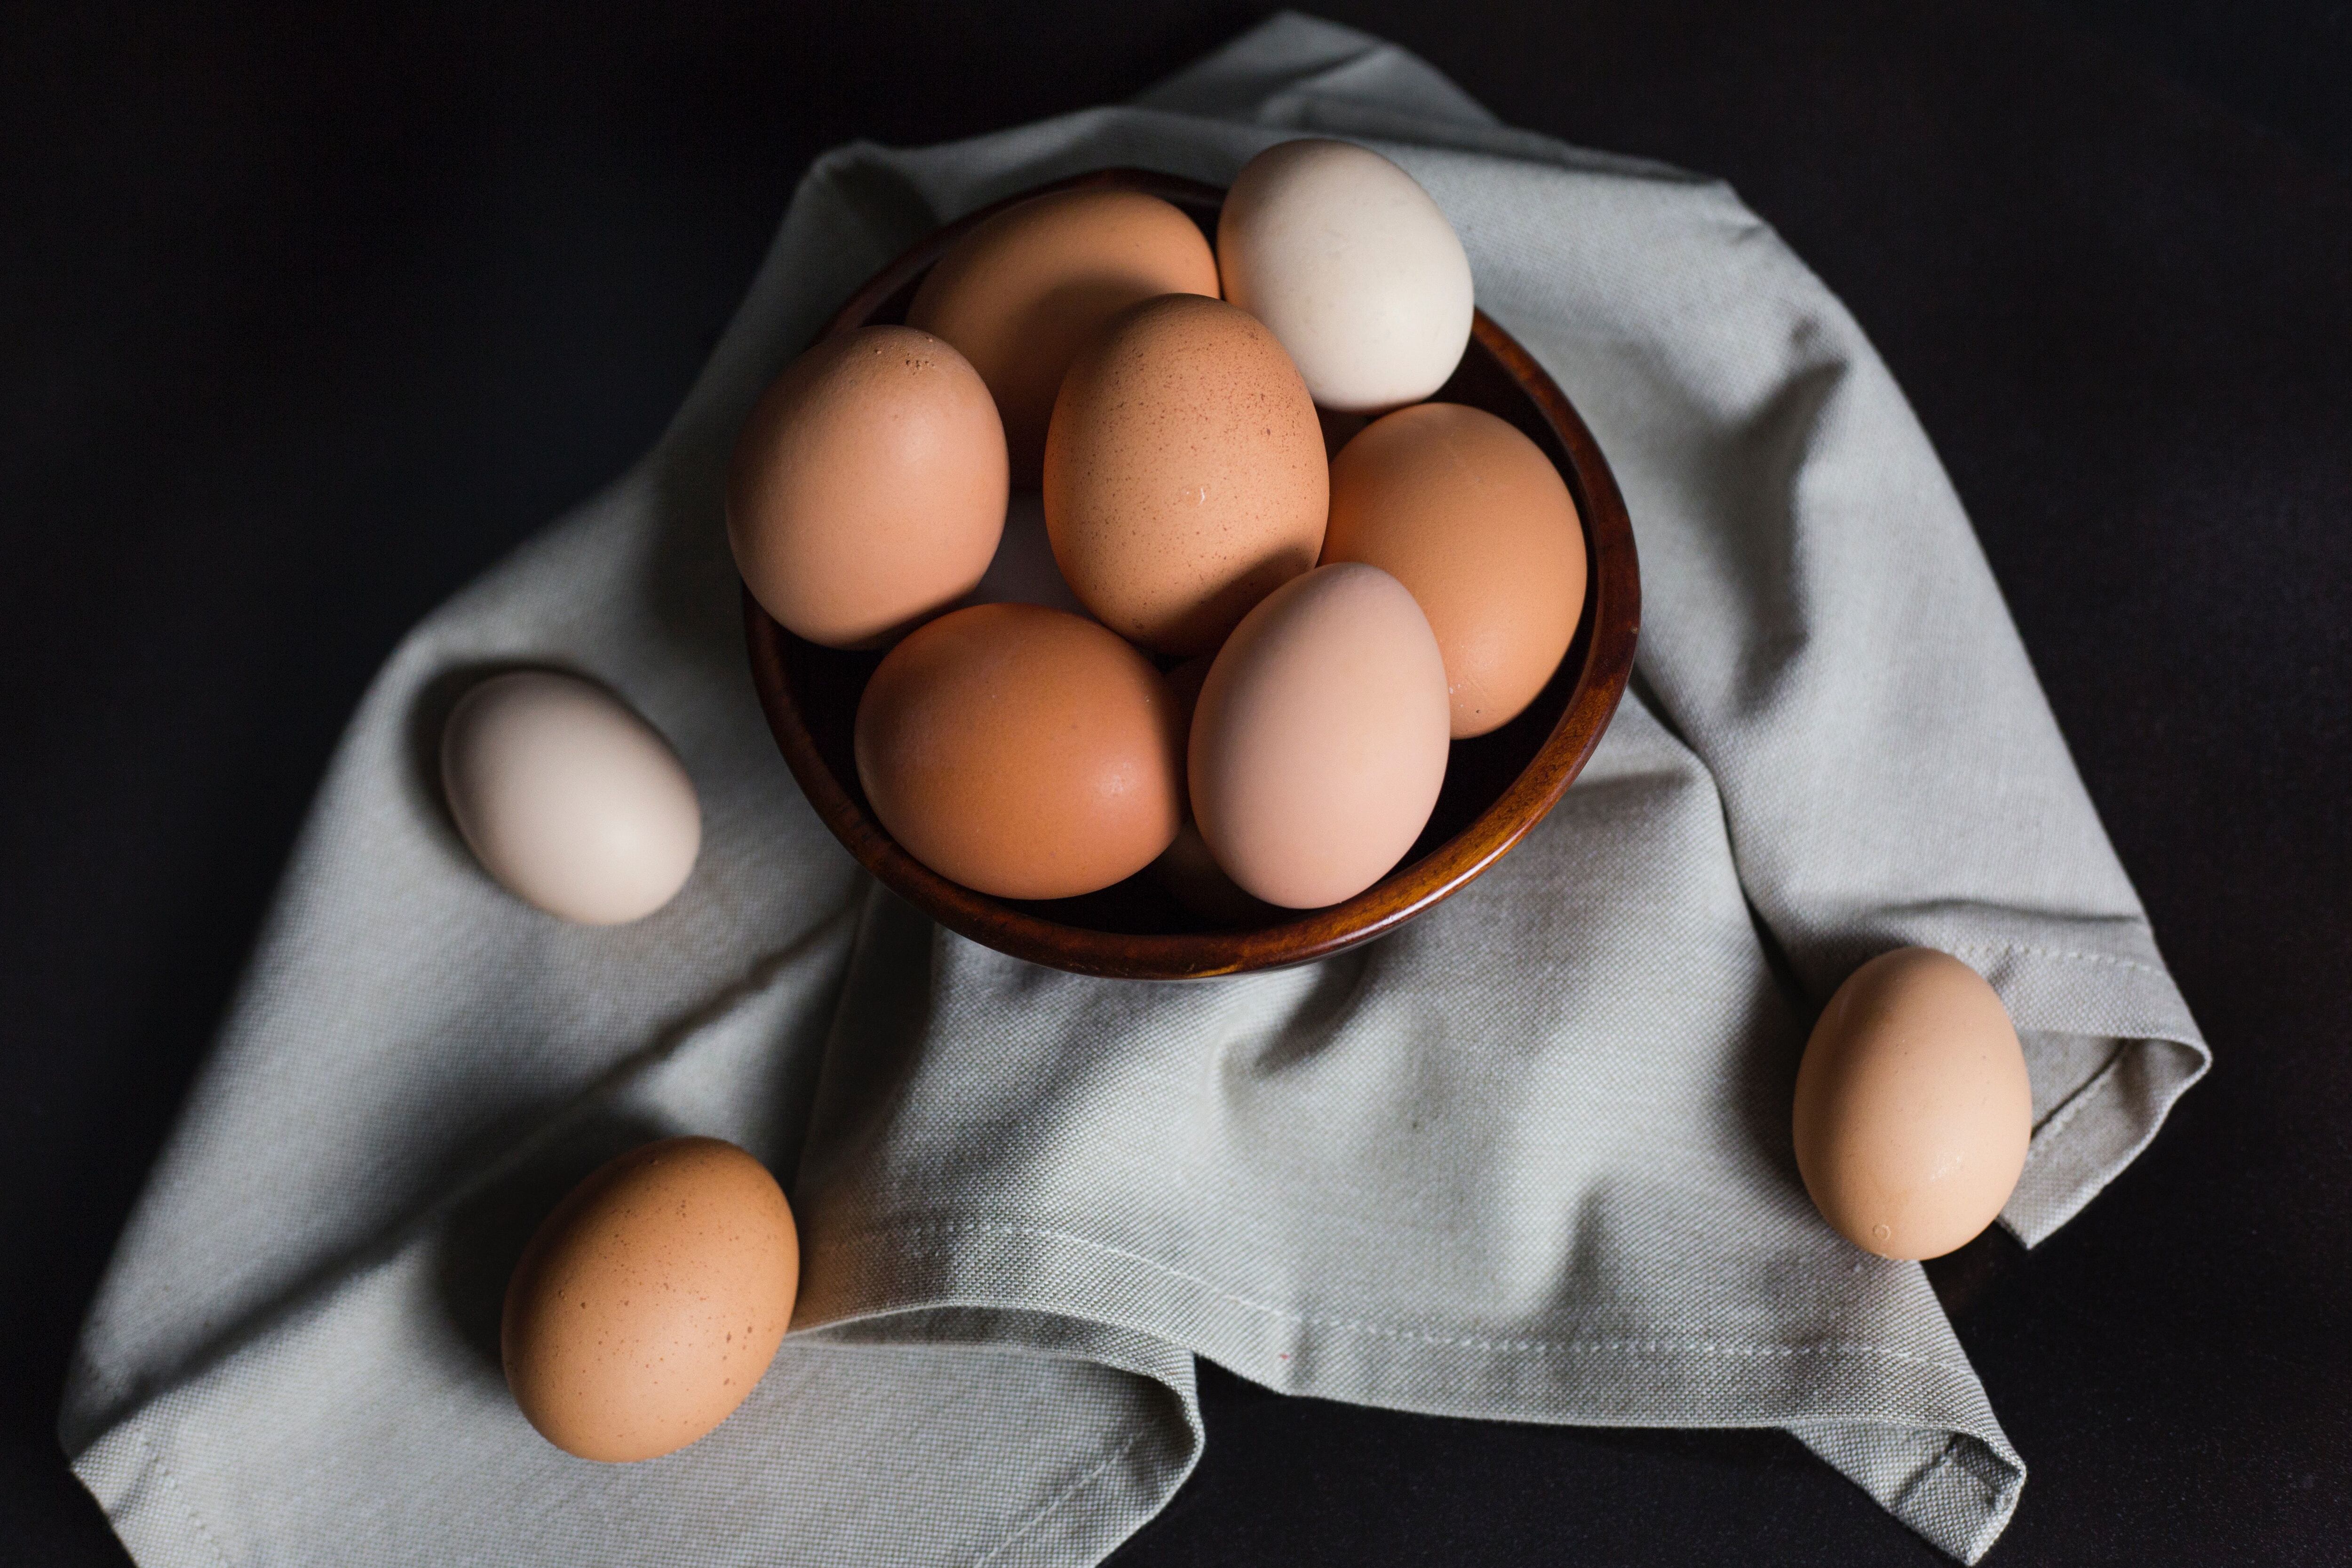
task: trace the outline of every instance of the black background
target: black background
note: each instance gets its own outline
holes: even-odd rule
[[[0,27],[0,652],[7,673],[0,877],[0,1561],[119,1564],[124,1558],[57,1453],[49,1425],[79,1316],[218,1015],[341,722],[404,627],[649,444],[719,334],[809,157],[850,136],[927,142],[1129,94],[1256,18],[1242,3],[915,6],[614,5],[7,9]],[[1725,174],[1849,302],[1910,394],[1969,507],[2077,759],[2220,1064],[2137,1167],[2036,1254],[1987,1241],[1935,1274],[2032,1479],[1995,1564],[2341,1561],[2352,1531],[2352,25],[2342,4],[2000,5],[1679,0],[1531,5],[1331,5],[1325,10],[1416,49],[1514,123]],[[1935,1555],[1785,1436],[1507,1428],[1282,1399],[1205,1371],[1210,1443],[1198,1476],[1118,1560],[1129,1568],[1195,1563],[1935,1562]]]

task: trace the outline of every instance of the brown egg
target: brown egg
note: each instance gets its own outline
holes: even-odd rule
[[[709,1434],[740,1405],[770,1364],[792,1319],[800,1255],[793,1216],[780,1186],[760,1163],[732,1143],[689,1136],[644,1145],[610,1162],[580,1184],[541,1225],[517,1268],[506,1294],[501,1337],[506,1379],[521,1412],[550,1442],[580,1458],[612,1462],[645,1459],[671,1452]]]
[[[2020,1042],[1998,994],[1975,971],[1953,957],[1929,949],[1906,947],[1864,963],[1835,993],[1811,1036],[1797,1078],[1793,1121],[1794,1149],[1804,1184],[1823,1217],[1855,1245],[1886,1258],[1917,1259],[1941,1256],[1971,1240],[1996,1218],[2018,1183],[2032,1132],[2032,1093]]]
[[[1009,486],[1003,426],[982,378],[956,350],[936,336],[902,327],[870,327],[819,342],[793,363],[763,394],[739,437],[729,479],[727,518],[735,560],[753,596],[782,626],[809,640],[836,647],[877,647],[961,599],[979,583],[995,551],[1005,514]]]
[[[1430,621],[1445,660],[1454,737],[1486,734],[1519,714],[1548,683],[1577,630],[1586,587],[1586,550],[1576,510],[1558,469],[1528,437],[1493,414],[1459,405],[1431,402],[1387,414],[1349,439],[1331,464],[1330,514],[1321,560],[1364,562],[1391,573],[1412,591]]]
[[[1202,690],[1189,742],[1189,782],[1194,819],[1216,862],[1246,893],[1286,908],[1318,908],[1348,899],[1379,880],[1410,848],[1434,807],[1448,761],[1448,714],[1444,662],[1425,618],[1409,593],[1388,574],[1358,563],[1318,568],[1279,587],[1249,613],[1218,653]]]
[[[964,353],[986,383],[1003,417],[1015,485],[1037,484],[1048,423],[1064,373],[1081,346],[1120,310],[1169,292],[1216,296],[1220,288],[1214,255],[1199,227],[1177,207],[1159,198],[1135,191],[1077,190],[1035,197],[999,213],[964,236],[932,267],[908,307],[907,324],[941,336]]]
[[[859,703],[853,741],[858,775],[877,817],[908,852],[940,875],[992,896],[1021,899],[1065,898],[1107,887],[1147,867],[1171,841],[1181,820],[1181,737],[1172,700],[1158,671],[1139,652],[1097,624],[1043,606],[1007,603],[971,606],[933,621],[902,641],[877,668]]]
[[[1108,627],[1163,653],[1188,654],[1213,650],[1259,598],[1312,566],[1320,547],[1328,500],[1328,468],[1315,406],[1280,344],[1255,318],[1217,300],[1171,294],[1125,311],[1073,362],[1055,405],[1045,462],[1045,509],[1055,555],[1073,590]]]

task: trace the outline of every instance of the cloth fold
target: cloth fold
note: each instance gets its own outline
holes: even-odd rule
[[[635,468],[420,625],[386,664],[341,742],[222,1034],[124,1235],[83,1334],[60,1423],[77,1469],[141,1563],[1093,1563],[1159,1510],[1201,1452],[1194,1356],[1276,1388],[1413,1410],[1542,1422],[1784,1427],[1945,1552],[1973,1563],[2006,1525],[2026,1475],[1918,1267],[1864,1257],[1818,1219],[1795,1176],[1787,1111],[1805,1023],[1855,963],[1903,942],[1954,952],[1999,988],[2027,1043],[2038,1131],[2005,1223],[2030,1245],[2063,1223],[2137,1153],[2209,1058],[2081,786],[1959,504],[1901,394],[1839,302],[1721,184],[1507,129],[1424,63],[1362,34],[1285,15],[1137,100],[933,150],[840,149],[811,168],[740,311],[671,428]],[[1141,164],[1223,184],[1258,149],[1303,131],[1366,142],[1420,179],[1464,236],[1482,306],[1528,345],[1580,405],[1620,478],[1643,554],[1646,619],[1635,682],[1590,767],[1551,816],[1486,879],[1392,938],[1311,967],[1193,985],[1121,984],[1036,969],[942,932],[859,873],[809,812],[771,745],[747,679],[719,505],[726,452],[757,391],[871,270],[940,222],[1033,184],[1105,164]],[[540,1442],[505,1395],[495,1347],[503,1273],[553,1197],[607,1154],[683,1131],[734,1139],[787,1178],[806,1253],[796,1329],[746,1406],[702,1444],[648,1464],[595,1468]],[[430,746],[457,692],[515,662],[577,668],[618,689],[677,745],[705,804],[703,859],[671,908],[624,929],[569,928],[508,899],[474,867],[439,806]]]

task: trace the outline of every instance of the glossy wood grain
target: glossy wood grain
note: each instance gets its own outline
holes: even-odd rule
[[[1453,742],[1444,786],[1427,827],[1394,871],[1349,901],[1247,929],[1215,929],[1177,905],[1148,870],[1113,888],[1076,899],[1031,903],[991,898],[941,878],[904,852],[872,816],[858,783],[850,747],[857,701],[879,655],[824,649],[784,631],[745,593],[743,602],[752,676],[785,763],[828,827],[869,872],[948,928],[1009,954],[1066,970],[1106,977],[1171,980],[1242,973],[1322,958],[1391,932],[1462,889],[1507,854],[1553,806],[1587,762],[1615,710],[1633,664],[1640,617],[1639,566],[1624,504],[1604,458],[1570,401],[1531,356],[1482,310],[1462,364],[1436,397],[1486,408],[1530,436],[1560,469],[1584,524],[1588,554],[1586,602],[1577,635],[1550,682],[1526,712],[1491,734]],[[836,314],[828,333],[900,319],[921,275],[958,237],[1000,208],[1046,190],[1107,186],[1144,191],[1178,204],[1211,232],[1223,193],[1213,186],[1148,171],[1106,169],[1023,193],[943,227],[875,275]]]

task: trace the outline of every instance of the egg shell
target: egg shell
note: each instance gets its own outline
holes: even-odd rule
[[[907,327],[880,325],[824,339],[793,361],[761,396],[738,438],[730,474],[726,509],[730,540],[741,577],[762,607],[787,629],[815,643],[844,648],[879,646],[959,601],[981,581],[997,547],[1009,496],[1003,427],[979,373],[944,340]]]
[[[1321,544],[1328,501],[1328,466],[1314,404],[1280,345],[1257,320],[1217,300],[1171,294],[1124,311],[1074,361],[1060,391],[1047,440],[1043,494],[1054,554],[1071,587],[1105,626],[1149,647],[1179,655],[1211,651],[1265,594],[1312,566]]]
[[[510,1279],[501,1324],[502,1361],[510,1390],[523,1414],[551,1443],[580,1458],[608,1462],[640,1460],[672,1452],[709,1434],[739,1406],[765,1373],[790,1323],[798,1282],[799,1249],[790,1205],[770,1172],[743,1150],[716,1139],[688,1136],[647,1144],[617,1157],[583,1181],[541,1225]]]
[[[442,732],[441,770],[446,799],[456,826],[483,868],[514,895],[562,919],[596,926],[635,921],[667,904],[687,879],[698,856],[702,819],[693,782],[661,735],[604,688],[577,677],[541,669],[495,675],[470,689],[454,707]]]
[[[1037,484],[1049,420],[1063,375],[1078,350],[1116,313],[1143,300],[1174,292],[1216,297],[1220,288],[1214,254],[1198,226],[1180,209],[1159,198],[1136,191],[1079,190],[1041,195],[996,214],[960,238],[928,273],[908,309],[907,323],[950,342],[973,364],[993,395],[1004,424],[1015,485]]]
[[[1236,176],[1221,212],[1216,249],[1225,298],[1266,322],[1293,358],[1318,404],[1334,412],[1379,413],[1431,395],[1451,376],[1467,344],[1475,310],[1471,269],[1461,241],[1442,210],[1405,170],[1366,148],[1338,141],[1304,139],[1276,144],[1254,157]]]
[[[1486,734],[1522,712],[1549,680],[1575,634],[1587,585],[1585,544],[1576,509],[1559,470],[1528,437],[1491,413],[1460,405],[1431,402],[1402,409],[1375,421],[1349,441],[1332,464],[1330,516],[1321,559],[1367,563],[1394,574],[1412,594],[1427,616],[1445,658],[1454,737]]]
[[[2032,1091],[2020,1042],[1998,994],[1974,970],[1948,954],[1916,947],[1891,951],[1861,966],[1835,993],[1809,1039],[1797,1078],[1792,1130],[1797,1161],[1808,1193],[1829,1223],[1857,1246],[1888,1258],[1919,1259],[1941,1256],[1970,1241],[1996,1218],[2018,1183],[2032,1133]]]
[[[1319,568],[1278,588],[1250,612],[1217,655],[1202,690],[1189,739],[1189,779],[1193,816],[1216,862],[1247,893],[1280,907],[1316,908],[1339,902],[1376,883],[1411,848],[1435,805],[1447,765],[1449,721],[1443,659],[1424,616],[1400,582],[1379,569],[1350,562]]]
[[[906,850],[934,871],[983,893],[1014,900],[1066,898],[1108,886],[1147,867],[1173,839],[1181,820],[1181,736],[1173,702],[1159,673],[1142,654],[1097,624],[1037,605],[998,604],[961,609],[923,626],[895,647],[875,670],[860,700],[853,736],[857,773],[876,815]]]

